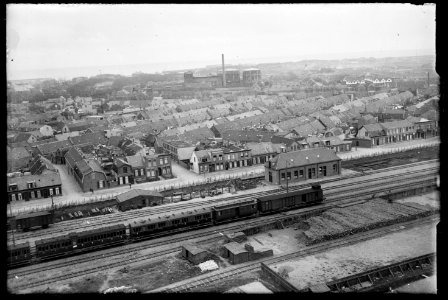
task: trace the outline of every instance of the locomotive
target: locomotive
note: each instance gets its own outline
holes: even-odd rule
[[[42,239],[35,241],[35,254],[31,255],[30,246],[28,242],[8,247],[8,266],[16,266],[26,264],[31,262],[49,260],[57,258],[95,250],[135,241],[150,237],[152,238],[235,221],[306,207],[324,202],[322,187],[318,184],[314,184],[309,188],[288,192],[281,192],[265,196],[255,197],[248,196],[240,199],[228,201],[212,206],[200,206],[177,211],[170,213],[162,213],[139,218],[132,220],[126,225],[120,224],[89,230],[71,233],[56,237]]]

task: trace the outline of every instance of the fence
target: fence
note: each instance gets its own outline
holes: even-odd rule
[[[350,160],[354,160],[367,157],[375,157],[387,154],[391,154],[396,153],[417,149],[431,148],[432,147],[439,146],[440,142],[436,141],[434,142],[416,145],[412,145],[395,148],[387,149],[381,148],[383,149],[376,149],[375,153],[365,154],[351,155],[344,158],[343,160],[347,161]]]
[[[161,192],[188,187],[192,187],[208,183],[227,181],[239,178],[242,179],[247,179],[255,177],[263,176],[265,172],[264,170],[256,170],[252,171],[248,171],[239,173],[212,175],[212,177],[170,184],[153,186],[155,187],[142,188],[140,189],[157,192]],[[440,142],[438,140],[433,142],[416,145],[412,145],[395,148],[387,149],[382,148],[373,153],[367,154],[351,155],[344,158],[346,161],[359,159],[366,157],[372,157],[408,151],[408,150],[421,149],[439,146]],[[58,209],[84,204],[94,203],[114,199],[119,193],[114,193],[88,197],[81,199],[68,202],[55,204],[55,208]],[[23,214],[41,211],[46,211],[51,209],[51,205],[47,204],[28,208],[17,209],[13,215]],[[12,216],[11,215],[8,208],[8,217]]]
[[[201,179],[181,182],[163,185],[159,185],[152,187],[142,188],[140,189],[157,192],[161,192],[188,187],[192,187],[215,182],[223,182],[239,178],[246,179],[257,177],[264,175],[264,170],[256,170],[252,171],[230,174],[221,174]],[[60,209],[83,204],[96,203],[113,199],[122,193],[115,192],[115,193],[106,194],[95,196],[85,197],[82,199],[70,201],[62,203],[57,203],[54,205],[55,209]],[[42,205],[31,207],[27,207],[20,209],[16,209],[13,215],[17,215],[51,210],[51,204]],[[11,217],[11,215],[8,208],[8,217]]]

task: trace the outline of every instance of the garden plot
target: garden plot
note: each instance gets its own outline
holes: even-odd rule
[[[341,237],[359,232],[369,230],[378,227],[389,225],[394,223],[403,222],[414,218],[431,214],[433,211],[430,207],[421,205],[410,206],[397,203],[389,203],[385,200],[381,199],[376,199],[361,204],[340,208],[334,208],[327,211],[318,216],[312,217],[304,222],[309,225],[309,229],[304,232],[306,239],[306,244],[309,245]]]

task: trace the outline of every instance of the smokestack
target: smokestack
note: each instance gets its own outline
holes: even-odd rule
[[[225,70],[224,54],[222,54],[222,71],[223,77],[222,75],[223,83],[223,87],[227,86],[226,85]]]

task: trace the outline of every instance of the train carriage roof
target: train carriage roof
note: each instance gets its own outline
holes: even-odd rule
[[[244,197],[246,198],[232,200],[226,201],[223,203],[213,206],[213,210],[217,210],[228,209],[235,207],[238,207],[244,205],[249,205],[256,204],[257,202],[256,198],[250,197]]]
[[[19,249],[28,248],[29,248],[29,242],[27,242],[29,241],[13,245],[8,245],[8,250],[11,251]]]
[[[38,240],[35,241],[35,245],[37,246],[55,242],[62,241],[71,240],[69,234],[64,234],[66,235],[63,235],[55,237],[45,238]]]
[[[145,226],[150,224],[154,224],[162,222],[174,220],[192,216],[205,214],[207,213],[211,213],[211,207],[200,207],[194,209],[190,208],[181,210],[178,210],[171,213],[166,213],[156,214],[145,217],[135,219],[128,223],[133,227]]]
[[[78,231],[75,233],[73,234],[79,237],[94,235],[95,234],[107,232],[121,230],[126,228],[126,226],[122,224],[115,224],[117,225],[113,225],[105,227],[101,227],[93,229],[82,231]]]
[[[314,190],[316,190],[311,187],[307,187],[309,188],[306,188],[294,191],[288,192],[284,192],[276,193],[271,195],[263,196],[256,198],[260,201],[265,201],[281,199],[281,198],[294,196],[296,195],[300,195],[306,192],[308,192]]]
[[[28,214],[20,215],[16,216],[15,218],[16,220],[25,219],[41,216],[51,215],[51,213],[47,211],[43,211],[45,212],[36,212]]]

